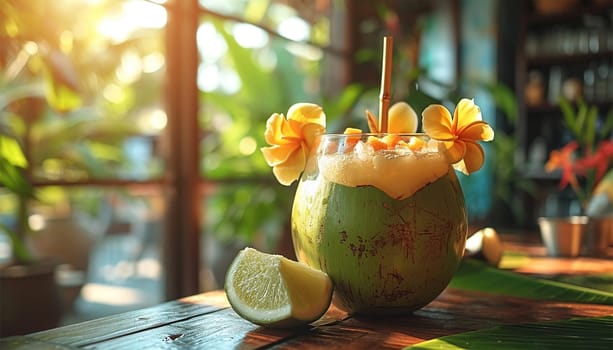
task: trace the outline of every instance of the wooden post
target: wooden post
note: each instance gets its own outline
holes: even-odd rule
[[[166,89],[168,146],[165,154],[169,169],[174,170],[167,175],[169,180],[166,187],[167,204],[163,248],[165,287],[166,299],[174,299],[199,292],[200,250],[200,233],[201,201],[199,188],[198,117],[198,95],[197,80],[198,56],[196,38],[198,23],[198,0],[181,0],[168,5],[168,16],[166,41],[167,61]]]

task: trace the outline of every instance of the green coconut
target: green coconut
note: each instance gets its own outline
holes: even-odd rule
[[[446,174],[404,199],[395,199],[373,186],[350,187],[326,181],[323,176],[303,176],[298,186],[292,210],[292,236],[297,257],[302,262],[326,272],[334,283],[334,302],[338,307],[353,313],[404,313],[413,311],[426,305],[444,290],[458,266],[464,252],[467,230],[467,222],[464,198],[460,185],[453,169],[450,167]]]

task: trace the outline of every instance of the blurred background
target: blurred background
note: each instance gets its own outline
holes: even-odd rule
[[[496,130],[496,141],[486,145],[485,169],[468,177],[459,174],[467,201],[470,226],[476,229],[487,225],[507,233],[538,234],[537,217],[547,212],[573,212],[573,193],[558,186],[562,173],[544,171],[550,152],[567,144],[574,136],[565,123],[564,108],[584,109],[595,115],[592,130],[605,130],[601,138],[609,140],[613,97],[613,8],[608,0],[455,0],[445,1],[259,0],[5,0],[0,3],[0,160],[0,264],[52,258],[62,306],[55,323],[67,324],[151,305],[175,298],[222,287],[226,268],[238,250],[247,245],[293,257],[289,223],[294,187],[279,186],[261,155],[266,119],[274,112],[285,113],[294,102],[312,102],[322,105],[328,117],[328,132],[339,132],[349,125],[366,129],[365,109],[377,110],[383,35],[394,36],[393,101],[408,101],[418,113],[431,103],[443,103],[452,110],[461,97],[474,98],[484,117]],[[7,292],[0,289],[0,299],[8,300]],[[47,291],[23,286],[41,295]]]

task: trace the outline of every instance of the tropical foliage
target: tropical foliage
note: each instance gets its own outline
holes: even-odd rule
[[[551,152],[550,157],[544,168],[549,172],[560,169],[562,173],[560,184],[560,190],[570,185],[581,205],[585,208],[595,189],[613,165],[613,141],[612,137],[613,125],[613,108],[609,111],[603,123],[597,107],[586,104],[583,100],[578,100],[576,109],[567,99],[562,98],[559,103],[563,113],[565,125],[573,138],[562,148]]]

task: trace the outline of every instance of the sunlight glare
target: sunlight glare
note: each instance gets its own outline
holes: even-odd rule
[[[38,51],[38,44],[35,42],[31,41],[27,41],[23,46],[23,50],[30,55],[35,55]]]
[[[142,63],[139,54],[134,50],[128,50],[123,54],[121,58],[121,62],[120,66],[116,70],[115,74],[119,82],[126,84],[132,83],[140,79],[142,74]]]
[[[144,278],[154,279],[158,279],[161,275],[161,267],[160,262],[156,260],[151,258],[146,258],[140,260],[137,264],[136,268],[137,270],[137,275]]]
[[[149,3],[141,1],[127,1],[122,4],[122,13],[113,17],[109,16],[102,19],[98,25],[98,31],[115,43],[124,42],[135,31],[141,28],[150,28],[157,29],[162,28],[166,25],[167,19],[167,14],[164,7],[153,3]]]
[[[32,231],[39,231],[45,228],[46,224],[44,216],[39,214],[33,214],[28,217],[28,223]]]
[[[256,140],[252,137],[250,136],[246,136],[241,139],[239,143],[239,149],[240,153],[246,156],[248,156],[254,153],[257,149],[257,144]]]
[[[256,48],[261,48],[267,45],[269,41],[269,37],[267,33],[263,30],[253,25],[245,23],[236,23],[232,28],[232,34],[239,45],[245,48],[255,49]]]
[[[120,43],[125,41],[129,37],[130,33],[133,29],[132,23],[118,17],[113,18],[111,17],[105,17],[99,22],[98,27],[98,31],[104,36],[108,38],[114,43]]]
[[[289,17],[281,22],[278,27],[278,31],[280,35],[294,41],[305,41],[309,39],[310,35],[310,27],[308,23],[302,19],[298,17]]]
[[[142,112],[138,118],[137,123],[141,132],[152,135],[159,134],[163,130],[164,130],[167,124],[167,115],[165,111],[159,108],[154,108]]]
[[[294,43],[291,42],[286,45],[287,50],[293,54],[293,55],[301,57],[308,60],[315,61],[320,61],[323,57],[323,52],[320,48],[304,44]]]
[[[197,29],[197,45],[203,62],[208,63],[213,63],[225,56],[228,48],[224,38],[221,34],[219,34],[213,24],[209,23],[204,23]]]
[[[223,69],[221,72],[221,89],[224,93],[229,94],[233,94],[237,93],[240,89],[242,85],[241,80],[239,76],[234,70],[228,69]]]
[[[164,7],[153,3],[149,3],[141,0],[136,1],[129,1],[124,3],[123,6],[125,17],[131,21],[137,26],[143,28],[150,28],[157,29],[164,28],[167,22],[167,14]]]
[[[71,52],[73,47],[74,41],[74,36],[73,32],[66,30],[67,31],[63,31],[60,35],[60,48],[62,52],[67,53]]]
[[[163,67],[165,63],[165,59],[164,55],[160,52],[154,52],[143,57],[142,62],[142,69],[144,73],[152,73],[157,71]]]
[[[115,84],[108,84],[103,90],[103,95],[109,102],[114,103],[120,103],[123,101],[124,97],[124,93],[121,87]]]
[[[219,87],[220,83],[220,74],[218,66],[212,65],[200,64],[198,70],[197,82],[199,89],[205,92],[213,92]]]
[[[106,285],[95,283],[88,283],[83,286],[81,293],[82,298],[86,301],[94,303],[98,303],[112,305],[126,305],[137,304],[146,298],[145,297],[142,292],[134,288],[118,286]]]
[[[161,131],[162,130],[166,127],[167,123],[167,115],[165,111],[161,109],[156,109],[151,113],[150,120],[150,124],[152,129],[157,131]]]

